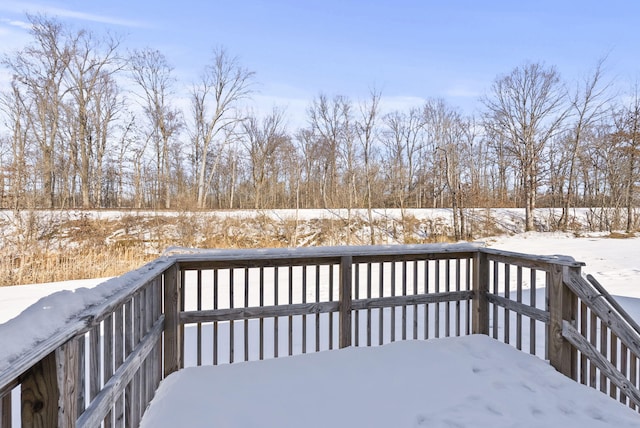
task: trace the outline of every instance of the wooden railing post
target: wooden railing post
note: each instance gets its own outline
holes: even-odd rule
[[[180,343],[181,345],[179,322],[181,285],[180,280],[181,276],[178,264],[174,263],[164,274],[164,373],[164,377],[180,369],[182,356]]]
[[[22,427],[48,427],[71,428],[75,427],[75,422],[78,415],[77,404],[77,390],[84,386],[79,384],[78,377],[78,343],[77,339],[72,339],[45,357],[28,371],[22,381],[21,396],[21,415]]]
[[[575,269],[580,270],[580,268],[574,268],[564,267],[561,265],[553,264],[549,273],[549,280],[547,285],[549,298],[548,305],[548,309],[550,317],[549,332],[547,339],[547,343],[548,357],[551,365],[559,372],[577,381],[577,352],[563,336],[562,332],[563,328],[563,320],[574,322],[576,318],[577,304],[577,297],[569,288],[564,285],[563,278],[563,269]]]
[[[339,347],[343,348],[351,346],[352,334],[351,319],[352,269],[352,256],[342,256],[340,264],[340,274],[339,279],[340,283],[339,296]]]
[[[474,292],[472,304],[472,333],[489,335],[489,306],[487,298],[487,294],[489,286],[489,261],[486,254],[479,249],[474,255],[473,278],[473,292]]]

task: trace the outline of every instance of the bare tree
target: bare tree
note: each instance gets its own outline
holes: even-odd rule
[[[197,202],[199,209],[205,206],[207,194],[214,175],[218,173],[218,167],[224,149],[224,145],[228,143],[224,138],[241,119],[236,110],[238,102],[248,97],[251,93],[251,83],[254,73],[240,66],[238,59],[230,56],[223,48],[216,48],[213,53],[213,61],[205,69],[198,84],[193,86],[191,97],[193,120],[193,127],[190,132],[194,147],[194,161],[197,178]]]
[[[266,207],[265,200],[268,193],[274,194],[276,192],[278,172],[276,167],[280,158],[288,155],[282,151],[289,138],[284,127],[284,116],[282,110],[274,108],[270,114],[260,120],[253,115],[249,115],[242,124],[243,132],[243,144],[248,151],[253,191],[254,209],[262,209]],[[272,198],[270,206],[274,205],[274,198]],[[265,188],[269,184],[270,189]]]
[[[614,118],[615,126],[615,132],[612,136],[612,145],[618,148],[621,162],[617,165],[623,178],[621,182],[623,190],[624,205],[626,208],[626,232],[629,233],[634,229],[634,207],[635,191],[640,175],[639,166],[640,152],[640,96],[637,85],[636,86],[630,103],[615,114]]]
[[[609,84],[602,84],[602,67],[605,59],[600,59],[592,74],[582,82],[578,84],[571,99],[571,111],[575,119],[568,133],[566,140],[565,155],[562,160],[562,164],[567,168],[566,179],[566,189],[563,195],[561,226],[562,230],[567,231],[569,216],[569,211],[572,205],[577,181],[577,161],[585,135],[589,128],[599,121],[606,112],[606,107],[611,100],[607,95]]]
[[[336,96],[330,101],[326,95],[320,94],[312,103],[308,111],[314,147],[314,154],[321,165],[321,186],[320,191],[324,208],[334,208],[341,205],[337,200],[340,175],[340,158],[342,154],[345,160],[347,152],[343,148],[349,131],[348,126],[350,115],[350,101],[343,96]]]
[[[462,239],[464,224],[463,200],[462,187],[464,145],[467,141],[465,139],[466,124],[459,112],[450,107],[442,100],[431,100],[426,103],[423,111],[424,117],[424,127],[428,139],[432,142],[442,166],[445,188],[448,190],[452,212],[454,235],[456,240]]]
[[[155,151],[156,175],[156,200],[164,200],[164,208],[170,208],[171,204],[171,144],[182,126],[182,118],[179,110],[171,105],[171,97],[175,80],[172,74],[173,69],[168,63],[165,57],[159,50],[147,49],[133,51],[129,60],[133,81],[142,91],[140,96],[143,108],[149,124],[148,137],[153,144]]]
[[[10,71],[13,76],[14,88],[18,88],[24,108],[23,112],[27,117],[27,124],[31,137],[38,143],[40,162],[39,169],[42,179],[43,203],[44,207],[53,207],[55,199],[55,177],[56,171],[55,160],[59,136],[60,115],[66,90],[63,84],[63,79],[68,68],[72,53],[67,43],[64,25],[59,22],[40,15],[28,15],[33,43],[12,56],[6,56],[2,62]]]
[[[405,209],[412,195],[418,198],[415,194],[417,186],[417,167],[423,148],[423,117],[419,109],[411,108],[407,114],[396,111],[385,115],[383,119],[386,128],[383,134],[383,143],[385,147],[385,152],[387,181],[396,206],[400,208],[403,223],[405,219]]]
[[[525,203],[525,231],[533,230],[534,224],[533,213],[535,209],[542,154],[549,140],[559,131],[568,111],[564,104],[566,96],[557,71],[552,67],[548,68],[538,63],[528,63],[513,70],[510,74],[499,77],[494,81],[489,96],[484,97],[482,101],[486,108],[485,125],[495,133],[504,137],[507,143],[506,148],[514,157],[518,164],[522,180]]]
[[[364,172],[366,192],[366,200],[367,214],[370,232],[370,244],[375,246],[375,230],[372,211],[373,205],[373,182],[377,172],[375,166],[375,147],[378,140],[377,130],[378,132],[377,122],[379,114],[379,105],[381,93],[374,89],[371,91],[369,100],[360,104],[359,109],[359,117],[356,123],[356,132],[361,149]]]

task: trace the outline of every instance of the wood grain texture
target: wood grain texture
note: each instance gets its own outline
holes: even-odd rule
[[[487,297],[489,286],[489,261],[485,252],[479,252],[474,255],[473,284],[472,282],[474,296],[472,304],[472,334],[480,334],[489,335],[489,304]]]
[[[180,277],[178,265],[174,265],[164,273],[164,318],[165,322],[164,335],[164,369],[163,373],[165,377],[179,369],[181,364],[179,328],[179,316],[180,290],[181,288],[179,282]]]
[[[577,297],[569,288],[564,286],[563,281],[563,267],[559,265],[554,265],[549,272],[549,282],[546,287],[549,293],[549,336],[547,340],[547,348],[551,365],[564,375],[578,381],[577,374],[577,365],[576,356],[572,346],[569,342],[565,340],[562,334],[563,328],[563,321],[575,322],[576,318]]]
[[[25,428],[45,428],[57,426],[58,422],[58,409],[59,391],[57,383],[57,374],[56,353],[52,352],[41,360],[28,371],[22,381],[21,392],[21,426]]]
[[[78,380],[78,366],[79,342],[76,338],[67,342],[55,351],[57,370],[57,383],[59,391],[58,408],[58,428],[71,428],[76,426],[76,420],[78,416],[77,402],[77,390],[83,386]]]
[[[109,380],[91,403],[84,413],[78,418],[76,427],[81,428],[85,427],[88,428],[99,426],[101,422],[109,411],[113,402],[115,401],[125,385],[130,382],[146,360],[149,355],[153,355],[152,351],[154,347],[159,341],[161,337],[165,320],[162,316],[154,324],[150,330],[135,347],[123,363]],[[133,414],[133,420],[140,419]],[[135,396],[131,397],[135,400]]]
[[[340,272],[339,309],[339,347],[343,348],[351,346],[352,330],[351,325],[352,307],[351,309],[352,275],[352,256],[343,256],[340,261]]]
[[[606,357],[601,354],[599,350],[589,343],[589,341],[581,335],[579,331],[568,322],[564,320],[562,334],[567,340],[581,352],[586,354],[592,363],[595,364],[608,380],[623,392],[636,406],[640,406],[640,392],[633,383],[628,380]]]
[[[1,396],[0,399],[0,428],[11,428],[12,424],[12,399],[10,391],[9,393]]]

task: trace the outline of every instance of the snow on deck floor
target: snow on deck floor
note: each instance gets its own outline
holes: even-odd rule
[[[295,428],[332,427],[492,427],[640,427],[640,415],[598,391],[578,384],[558,373],[544,361],[484,336],[398,342],[375,348],[351,348],[270,360],[229,365],[187,368],[173,374],[162,382],[142,421],[141,427],[231,427],[238,428],[261,427]]]

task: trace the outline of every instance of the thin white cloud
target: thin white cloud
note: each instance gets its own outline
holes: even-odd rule
[[[31,26],[32,25],[27,22],[19,20],[4,19],[0,19],[0,23],[4,23],[11,26],[16,27],[27,30],[31,30]]]
[[[128,27],[143,27],[148,26],[144,23],[139,21],[128,20],[110,16],[96,14],[40,4],[9,1],[0,4],[0,11],[4,11],[16,13],[29,13],[33,14],[38,13],[64,18],[68,18],[92,22]]]

